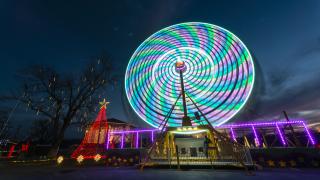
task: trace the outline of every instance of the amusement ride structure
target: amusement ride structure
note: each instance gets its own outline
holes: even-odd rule
[[[142,164],[142,168],[150,162],[154,164],[187,164],[197,161],[197,164],[227,164],[244,166],[252,165],[250,154],[246,148],[217,131],[214,127],[225,123],[237,114],[245,104],[248,99],[253,88],[254,80],[254,64],[249,51],[239,38],[230,32],[218,26],[205,23],[192,22],[174,25],[163,29],[152,35],[141,44],[132,56],[127,68],[125,86],[128,99],[132,107],[139,117],[152,126],[160,130],[160,134],[149,150]],[[173,135],[181,128],[189,131],[179,133],[187,135],[183,138]],[[188,158],[179,160],[179,154],[188,154]],[[206,144],[200,148],[199,138]],[[179,148],[179,144],[190,147]],[[205,156],[200,157],[201,151]],[[213,144],[209,149],[208,144]],[[194,145],[196,141],[198,145]]]

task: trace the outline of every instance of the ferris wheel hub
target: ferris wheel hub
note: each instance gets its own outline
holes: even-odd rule
[[[183,72],[186,68],[185,62],[183,60],[179,59],[175,62],[176,71],[177,69],[178,72],[181,71]]]

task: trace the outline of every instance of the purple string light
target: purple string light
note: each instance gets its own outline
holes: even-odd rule
[[[237,142],[235,135],[235,134],[232,127],[230,129],[232,137],[235,142]]]
[[[129,134],[134,133],[136,134],[136,138],[135,147],[138,148],[139,148],[139,133],[147,132],[151,132],[151,141],[154,142],[154,132],[156,131],[160,131],[157,129],[142,129],[140,130],[133,130],[121,131],[117,131],[109,132],[108,135],[106,145],[106,149],[109,149],[109,141],[110,135],[114,135],[121,134],[121,150],[124,146],[124,140],[125,142],[124,138],[125,134]]]
[[[304,122],[302,123],[309,138],[309,139],[314,146],[316,144],[315,141],[311,135],[305,123]]]
[[[252,129],[254,133],[255,138],[258,146],[260,146],[260,143],[255,129],[253,125],[252,124]]]
[[[286,143],[283,136],[281,131],[278,125],[278,123],[276,123],[276,127],[278,131],[278,133],[282,142],[282,143],[285,147]]]
[[[293,121],[288,121],[272,122],[257,123],[253,123],[239,124],[235,124],[227,125],[215,126],[218,128],[237,128],[253,126],[274,126],[277,124],[275,123],[280,124],[300,124],[304,123],[304,122],[300,120],[297,120]]]
[[[140,130],[135,130],[121,131],[115,131],[110,133],[115,134],[119,134],[126,133],[124,134],[133,133],[138,133],[136,132],[140,133],[143,132],[147,132],[160,131],[157,129],[142,129]]]
[[[294,120],[292,121],[269,122],[253,123],[239,124],[234,124],[228,125],[214,126],[217,128],[229,128],[231,132],[232,139],[236,142],[236,137],[235,135],[234,128],[240,128],[251,127],[253,131],[258,146],[260,146],[261,145],[256,131],[255,128],[256,127],[274,126],[276,127],[281,140],[283,145],[287,145],[286,144],[283,134],[280,129],[278,125],[293,124],[302,124],[309,139],[312,144],[314,145],[316,144],[314,139],[308,129],[304,121],[300,120]],[[158,129],[140,129],[142,130],[137,130],[117,131],[109,132],[107,136],[106,149],[109,149],[110,139],[110,135],[121,134],[122,134],[121,143],[121,148],[123,148],[124,144],[124,135],[127,134],[135,133],[136,135],[136,140],[135,147],[138,148],[139,146],[139,133],[148,132],[152,133],[151,134],[151,141],[154,142],[154,132],[157,131],[161,131]]]
[[[154,141],[154,131],[151,131],[151,140],[153,144]]]
[[[138,148],[139,144],[138,140],[139,142],[139,132],[137,130],[136,135],[136,141],[135,145],[136,143],[136,148]]]
[[[121,140],[121,149],[123,149],[124,145],[124,133],[122,133]]]
[[[110,133],[108,133],[107,136],[106,149],[109,149],[109,145]]]

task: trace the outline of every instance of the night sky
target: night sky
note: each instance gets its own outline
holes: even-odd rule
[[[121,85],[123,80],[126,66],[135,49],[149,36],[155,32],[167,26],[182,22],[195,21],[211,23],[228,29],[240,38],[250,50],[261,67],[264,91],[259,94],[259,108],[256,113],[260,115],[260,119],[277,118],[284,109],[288,111],[291,117],[302,117],[313,124],[319,122],[320,113],[320,1],[315,0],[298,1],[258,1],[254,0],[230,1],[225,0],[217,1],[182,0],[154,1],[148,0],[140,1],[118,0],[114,1],[56,0],[49,1],[37,0],[20,1],[8,0],[1,0],[0,5],[0,57],[1,61],[0,72],[0,92],[4,94],[17,87],[15,76],[17,71],[31,64],[46,64],[54,67],[63,72],[81,69],[85,63],[87,59],[106,53],[115,64],[118,73],[122,79],[118,86],[105,91],[117,95],[108,97],[111,102],[107,117],[113,117],[135,123],[140,123],[127,117],[123,111],[121,99],[123,89]],[[12,121],[22,121],[17,118],[12,118]]]

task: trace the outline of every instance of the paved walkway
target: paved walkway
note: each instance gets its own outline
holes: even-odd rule
[[[307,180],[320,179],[320,169],[274,169],[255,171],[255,175],[251,176],[246,175],[244,171],[238,170],[181,170],[181,171],[170,169],[171,170],[163,169],[145,169],[144,171],[140,171],[134,168],[116,168],[94,167],[65,168],[48,166],[49,167],[34,167],[27,166],[23,167],[16,167],[0,168],[0,179],[6,180],[15,179],[25,180],[30,179],[41,179],[45,180],[56,179],[62,180],[67,179],[67,180],[76,179],[88,179],[92,180],[101,179],[128,180],[128,179],[145,180],[151,179],[154,180],[162,179],[169,180],[184,180],[195,179],[199,180],[206,179],[233,179],[238,180],[247,179],[270,180],[284,180],[288,179]]]

